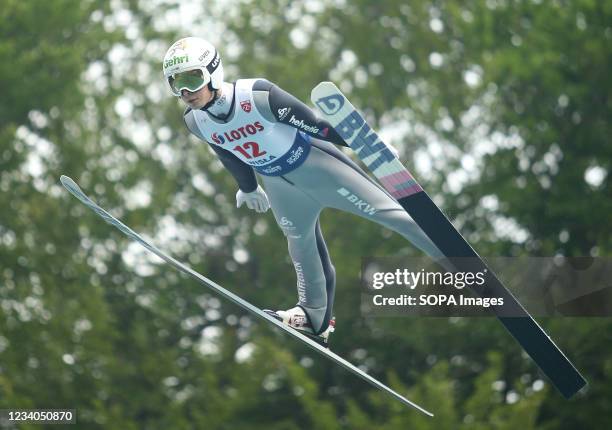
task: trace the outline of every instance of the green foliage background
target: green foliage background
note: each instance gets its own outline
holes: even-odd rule
[[[418,255],[408,243],[373,224],[332,211],[322,214],[322,225],[338,274],[334,350],[437,414],[435,420],[420,416],[227,303],[145,254],[68,195],[59,184],[60,173],[73,177],[98,202],[179,259],[262,308],[291,306],[295,299],[295,280],[283,236],[269,213],[262,216],[234,207],[235,184],[206,146],[189,136],[181,121],[182,107],[164,90],[160,62],[171,41],[186,35],[204,36],[219,46],[229,79],[264,76],[307,102],[311,88],[324,79],[336,81],[377,128],[388,130],[403,159],[481,255],[609,256],[612,251],[610,178],[612,118],[612,2],[587,0],[385,1],[215,1],[186,5],[178,1],[58,0],[51,2],[3,0],[0,14],[0,408],[73,408],[78,410],[78,428],[157,429],[506,429],[612,428],[612,325],[609,318],[548,318],[540,322],[590,380],[589,388],[568,402],[554,391],[495,319],[367,319],[359,311],[359,270],[362,256]]]

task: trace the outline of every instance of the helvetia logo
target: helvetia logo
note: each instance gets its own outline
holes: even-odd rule
[[[315,126],[313,126],[306,124],[302,119],[298,120],[293,114],[289,120],[289,124],[290,123],[295,126],[304,131],[316,134],[317,133],[319,132],[319,128]]]
[[[211,137],[213,142],[218,145],[223,145],[226,141],[233,142],[257,133],[264,130],[264,126],[258,121],[221,134],[217,133],[212,133]]]

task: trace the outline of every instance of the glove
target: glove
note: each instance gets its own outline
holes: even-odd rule
[[[251,192],[247,193],[243,192],[242,190],[238,190],[237,195],[236,193],[237,208],[241,207],[243,203],[247,202],[246,203],[248,208],[254,210],[258,213],[263,213],[267,211],[270,207],[269,201],[267,196],[265,192],[262,187],[258,185],[257,189]]]

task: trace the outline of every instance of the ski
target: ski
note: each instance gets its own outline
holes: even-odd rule
[[[321,82],[311,91],[311,99],[314,104],[384,187],[402,206],[458,271],[486,273],[485,282],[475,293],[484,297],[503,297],[504,305],[501,310],[494,309],[497,317],[555,386],[566,398],[570,398],[588,383],[546,333],[484,262],[431,199],[410,173],[394,155],[388,147],[368,125],[362,116],[335,85],[330,82]]]
[[[257,317],[264,320],[292,336],[320,354],[377,388],[387,393],[404,404],[416,409],[426,415],[433,417],[432,413],[398,393],[386,385],[355,366],[346,360],[318,343],[281,322],[245,300],[165,253],[151,243],[146,240],[89,198],[73,180],[63,174],[59,180],[68,191],[107,222],[118,229],[128,237],[159,257],[176,269],[194,278],[203,285]]]

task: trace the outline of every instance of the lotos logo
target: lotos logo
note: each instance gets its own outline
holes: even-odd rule
[[[264,130],[264,126],[258,121],[248,125],[226,132],[225,132],[220,135],[218,133],[214,133],[210,136],[215,144],[219,145],[223,145],[226,141],[231,142],[235,141]]]
[[[225,144],[225,138],[224,138],[217,133],[216,132],[212,134],[212,138],[214,142],[220,145],[222,145],[224,142]]]
[[[168,60],[164,63],[164,68],[166,68],[189,61],[189,59],[187,55],[183,56],[174,57]]]
[[[251,102],[248,100],[244,101],[242,101],[241,100],[240,105],[243,110],[244,111],[248,113],[251,111]]]

